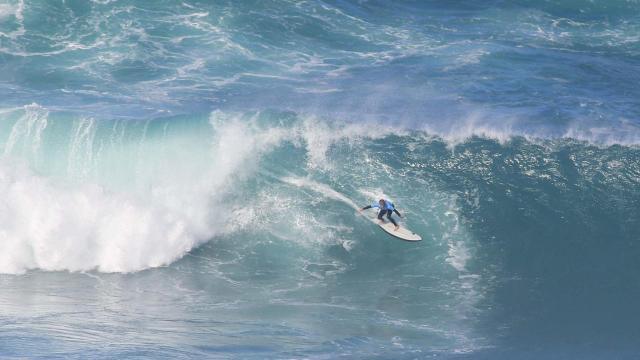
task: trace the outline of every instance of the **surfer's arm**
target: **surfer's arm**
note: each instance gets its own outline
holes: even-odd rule
[[[402,218],[402,216],[398,211],[397,209],[392,210],[400,217]]]
[[[368,205],[360,209],[363,210],[364,210],[372,208],[380,208],[380,207],[377,203],[373,203],[375,204]]]

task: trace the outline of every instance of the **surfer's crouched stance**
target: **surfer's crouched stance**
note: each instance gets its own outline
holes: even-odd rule
[[[372,208],[378,208],[380,209],[378,213],[378,219],[383,223],[383,216],[386,214],[388,220],[395,226],[395,230],[399,230],[399,226],[397,223],[392,217],[392,213],[395,212],[398,216],[402,218],[402,216],[394,206],[394,204],[388,200],[384,199],[379,199],[378,203],[374,203],[370,205],[364,207],[360,210],[364,210]]]

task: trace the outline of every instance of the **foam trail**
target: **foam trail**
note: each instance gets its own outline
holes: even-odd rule
[[[324,184],[316,182],[307,178],[293,177],[285,177],[280,179],[281,181],[299,187],[307,188],[319,193],[326,197],[339,201],[349,206],[359,212],[356,212],[368,220],[374,223],[378,223],[375,217],[368,216],[360,212],[361,207],[344,195],[328,186]]]
[[[298,187],[302,187],[307,188],[319,193],[328,198],[334,199],[346,204],[357,211],[360,207],[350,199],[344,195],[324,184],[316,182],[307,178],[293,177],[284,177],[279,180],[284,182]]]

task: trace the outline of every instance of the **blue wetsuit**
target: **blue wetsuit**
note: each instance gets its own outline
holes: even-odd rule
[[[371,208],[379,208],[378,217],[379,220],[383,220],[383,217],[386,213],[387,219],[396,226],[398,226],[395,220],[391,216],[394,211],[398,216],[402,217],[400,213],[395,208],[392,202],[388,200],[384,200],[384,205],[382,208],[378,203],[374,203],[361,209],[363,210]]]

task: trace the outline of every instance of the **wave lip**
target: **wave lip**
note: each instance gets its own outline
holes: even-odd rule
[[[462,114],[454,119],[446,122],[438,123],[427,121],[418,127],[428,136],[440,138],[452,146],[461,144],[473,138],[481,138],[495,140],[503,144],[515,138],[524,138],[530,142],[573,140],[599,146],[610,146],[617,145],[635,147],[640,145],[640,126],[628,119],[619,119],[608,124],[597,123],[589,120],[579,121],[572,121],[564,125],[545,124],[536,126],[530,124],[531,120],[515,115],[502,115],[498,112],[472,111],[466,115]]]

